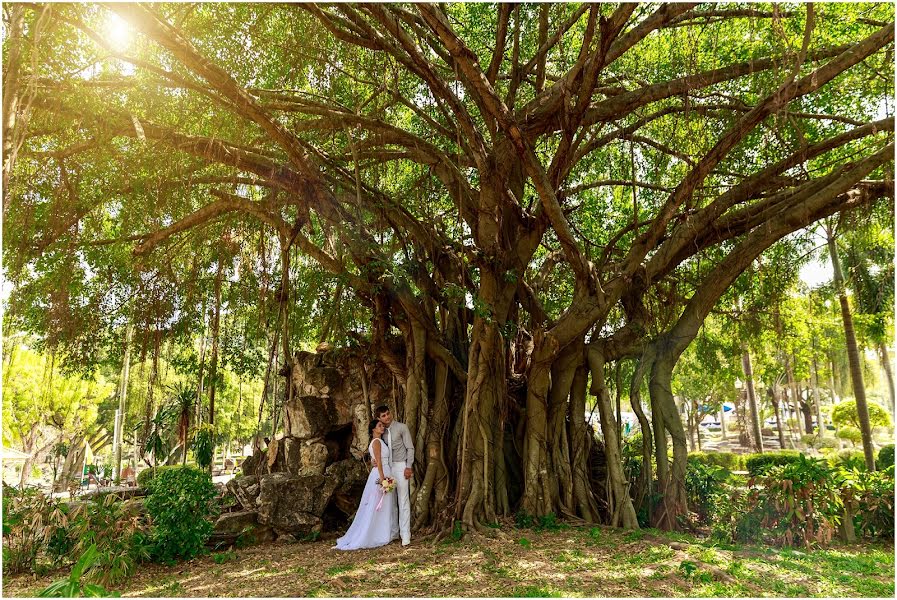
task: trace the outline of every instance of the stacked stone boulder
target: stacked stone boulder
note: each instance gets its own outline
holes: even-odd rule
[[[374,406],[389,402],[394,392],[392,377],[382,365],[367,364],[357,355],[331,350],[323,353],[301,352],[295,356],[290,373],[291,390],[283,405],[283,430],[262,450],[258,450],[241,465],[242,475],[228,482],[225,493],[232,497],[231,509],[219,517],[213,538],[214,543],[261,542],[277,539],[302,539],[345,524],[355,511],[368,474],[368,468],[361,459],[369,442],[367,426]]]

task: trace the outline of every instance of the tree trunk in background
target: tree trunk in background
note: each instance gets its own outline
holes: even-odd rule
[[[750,409],[751,421],[752,429],[755,440],[755,446],[758,452],[763,452],[763,444],[758,405],[754,387],[752,366],[749,352],[745,351],[742,358],[742,365],[746,380],[746,385],[748,401]]]
[[[882,342],[879,345],[879,357],[887,379],[890,396],[890,405],[892,415],[895,415],[895,386],[891,362],[886,344]]]
[[[840,303],[852,385],[855,398],[866,465],[869,471],[875,471],[875,460],[872,442],[872,433],[863,380],[859,349],[857,344],[853,322],[846,292],[846,288],[841,268],[836,242],[829,228],[828,232],[828,245],[834,273],[834,281]]]
[[[215,296],[215,306],[212,325],[212,343],[210,363],[209,417],[209,424],[214,425],[215,413],[215,398],[217,386],[217,370],[218,364],[219,342],[221,298],[221,290],[223,271],[223,262],[219,257],[214,290]]]
[[[781,402],[775,390],[775,385],[773,385],[768,391],[775,415],[778,438],[781,450],[786,448],[784,432],[780,410],[781,410]]]
[[[24,489],[29,480],[35,457],[35,447],[39,432],[38,423],[34,423],[27,435],[23,437],[23,451],[30,456],[23,462],[19,485],[20,489]]]
[[[611,526],[629,529],[639,529],[638,522],[629,491],[629,486],[622,469],[621,448],[617,425],[614,421],[610,397],[604,378],[604,356],[596,350],[589,350],[588,361],[592,376],[592,386],[591,391],[598,403],[599,415],[604,436],[607,471],[610,495],[608,503],[611,514]]]
[[[131,339],[133,332],[132,326],[128,325],[126,331],[122,372],[119,384],[119,406],[120,422],[118,428],[117,440],[114,440],[114,473],[113,477],[116,482],[120,480],[123,432],[125,423],[126,411],[126,403],[128,387]]]
[[[825,435],[826,429],[822,416],[821,409],[821,400],[819,391],[818,370],[816,358],[814,355],[811,364],[811,382],[813,393],[814,404],[818,433],[821,437]]]

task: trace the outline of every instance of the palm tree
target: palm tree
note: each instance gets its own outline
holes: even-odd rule
[[[841,309],[852,386],[855,398],[866,465],[869,471],[875,470],[875,461],[872,443],[872,432],[866,398],[859,353],[852,316],[846,292],[846,288],[839,258],[834,228],[830,223],[825,223],[825,229],[829,253],[833,269],[833,278]]]

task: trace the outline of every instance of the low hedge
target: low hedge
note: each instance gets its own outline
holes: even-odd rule
[[[689,453],[688,458],[701,464],[724,467],[730,471],[738,471],[745,470],[745,465],[744,456],[730,452],[711,452],[695,451]]]
[[[746,454],[744,464],[751,477],[755,477],[764,474],[773,466],[786,465],[793,463],[799,460],[801,453],[795,450],[781,450],[770,452]]]

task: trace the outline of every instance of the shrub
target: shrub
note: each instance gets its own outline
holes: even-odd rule
[[[137,476],[137,485],[144,488],[149,488],[154,478],[161,472],[182,469],[194,469],[194,467],[187,465],[165,465],[146,469],[140,472]]]
[[[155,559],[165,562],[171,562],[177,559],[190,559],[202,552],[213,528],[211,520],[217,511],[215,500],[217,493],[208,473],[190,467],[158,471],[149,488],[150,493],[146,501],[146,507],[153,521],[152,540],[152,552]]]
[[[843,426],[837,430],[837,437],[844,440],[849,441],[854,445],[858,444],[862,442],[862,435],[859,429],[849,426]]]
[[[879,451],[876,463],[877,469],[884,470],[888,467],[894,465],[894,458],[895,444],[889,444],[882,447]]]
[[[149,558],[148,538],[150,529],[144,518],[130,514],[126,504],[111,494],[88,502],[71,512],[66,530],[66,535],[71,546],[71,552],[76,555],[84,553],[92,546],[96,546],[95,567],[90,570],[90,580],[105,586],[118,583],[132,575],[137,564]]]
[[[717,496],[713,509],[711,524],[711,534],[713,538],[726,542],[743,543],[757,541],[762,536],[761,516],[757,509],[760,504],[760,490],[756,488],[748,488],[729,486],[724,493]]]
[[[833,407],[831,414],[832,422],[838,427],[849,426],[853,429],[859,430],[860,424],[856,402],[855,400],[845,400]],[[873,427],[881,426],[886,427],[891,425],[891,418],[887,411],[879,404],[873,401],[867,401],[867,408],[869,415],[870,425]]]
[[[707,452],[695,451],[688,454],[689,461],[694,461],[706,465],[712,465],[726,468],[730,471],[735,471],[744,470],[744,456],[742,455],[730,452]]]
[[[841,498],[853,515],[855,531],[858,535],[894,539],[894,511],[895,503],[894,472],[893,465],[884,470],[871,472],[854,468],[839,470]]]
[[[195,434],[194,443],[194,453],[198,466],[203,469],[208,469],[212,464],[214,448],[214,437],[215,435],[214,426],[209,424],[203,424]]]
[[[773,466],[785,465],[796,461],[800,455],[799,451],[791,450],[781,450],[779,451],[749,454],[745,456],[745,465],[746,469],[753,478],[764,473]]]
[[[688,504],[698,514],[700,521],[706,521],[711,511],[716,496],[724,491],[724,484],[730,474],[729,470],[722,466],[704,464],[697,460],[690,457],[686,468],[685,484]]]
[[[46,549],[48,543],[58,535],[57,531],[64,525],[66,518],[62,502],[49,497],[35,489],[18,490],[4,485],[3,494],[2,515],[3,547],[2,545],[3,569],[4,574],[14,574],[34,571],[39,554]]]
[[[68,598],[84,596],[89,597],[119,597],[118,593],[109,591],[99,585],[81,582],[85,572],[92,573],[98,554],[96,545],[91,545],[81,556],[72,569],[68,579],[58,581],[51,584],[39,593],[39,597],[55,597]]]
[[[761,524],[770,531],[776,541],[788,546],[800,542],[807,546],[816,543],[825,544],[830,541],[840,520],[842,501],[838,492],[837,479],[825,461],[799,456],[786,464],[772,466],[758,478],[763,489],[764,503],[758,507],[763,513]]]
[[[865,457],[862,451],[846,449],[839,452],[835,455],[829,458],[829,462],[833,468],[856,469],[866,471]]]

